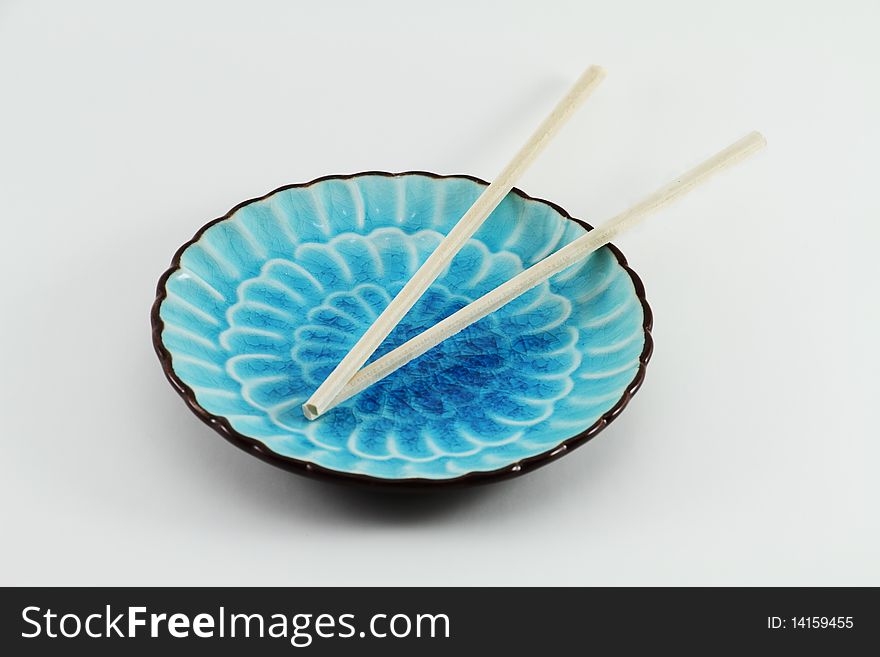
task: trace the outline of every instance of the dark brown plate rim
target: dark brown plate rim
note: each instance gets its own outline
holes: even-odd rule
[[[617,418],[644,382],[647,366],[653,351],[653,313],[646,299],[644,286],[640,278],[629,266],[623,253],[613,244],[607,244],[618,262],[630,277],[643,309],[644,346],[639,358],[639,369],[616,404],[587,429],[563,441],[555,447],[539,454],[492,471],[474,471],[449,479],[411,478],[385,478],[330,469],[316,464],[276,453],[259,440],[237,432],[224,417],[210,413],[197,402],[194,392],[176,375],[172,367],[172,357],[160,339],[164,326],[159,314],[160,307],[166,296],[166,283],[169,277],[180,268],[180,260],[185,250],[198,241],[208,228],[229,218],[241,208],[288,189],[303,188],[328,180],[347,180],[364,176],[404,177],[417,175],[437,179],[457,178],[470,180],[485,186],[488,182],[475,176],[464,174],[443,175],[425,171],[414,170],[395,173],[380,171],[365,171],[352,174],[327,175],[302,183],[284,185],[264,195],[241,202],[224,215],[203,225],[194,236],[177,250],[170,266],[159,279],[155,299],[151,309],[152,341],[166,377],[193,413],[232,444],[257,458],[294,473],[321,479],[388,488],[431,489],[488,483],[523,475],[557,459],[592,439]],[[518,188],[513,188],[512,192],[527,200],[548,205],[564,217],[584,227],[588,231],[593,229],[591,225],[570,215],[564,208],[550,201],[530,196]]]

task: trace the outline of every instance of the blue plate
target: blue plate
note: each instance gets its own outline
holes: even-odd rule
[[[418,486],[487,481],[523,473],[566,453],[598,433],[620,413],[642,382],[652,346],[650,313],[642,284],[615,246],[606,246],[314,421],[305,420],[300,407],[478,196],[487,183],[469,176],[441,176],[424,172],[369,172],[347,176],[332,176],[282,188],[241,205],[203,228],[175,254],[171,268],[161,277],[152,314],[154,344],[168,378],[196,414],[234,444],[267,461],[298,472],[362,482]],[[589,230],[560,207],[513,190],[375,354],[382,355]]]

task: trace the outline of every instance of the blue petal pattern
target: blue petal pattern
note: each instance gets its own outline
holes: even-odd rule
[[[168,277],[159,313],[163,323],[161,338],[176,374],[207,412],[226,418],[237,432],[259,440],[275,453],[343,472],[386,478],[448,479],[470,472],[495,470],[544,452],[589,427],[617,403],[637,373],[645,339],[643,310],[630,277],[607,247],[505,306],[315,421],[304,419],[300,407],[477,197],[483,186],[467,178],[437,178],[409,173],[402,176],[365,175],[283,190],[243,207],[205,231],[181,256],[180,267]],[[585,230],[547,204],[510,193],[378,351],[377,358],[579,236]]]

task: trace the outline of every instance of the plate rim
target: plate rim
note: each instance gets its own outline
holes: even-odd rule
[[[168,268],[160,276],[150,314],[153,346],[166,378],[196,416],[230,443],[261,460],[293,473],[324,480],[387,488],[426,489],[449,488],[489,483],[520,476],[556,460],[592,439],[620,415],[644,382],[647,366],[653,352],[653,313],[647,300],[643,281],[630,266],[624,254],[612,242],[606,245],[630,277],[643,310],[643,330],[645,341],[639,360],[639,368],[617,402],[588,428],[564,440],[548,450],[493,470],[468,472],[452,478],[436,479],[422,477],[390,478],[331,469],[311,462],[279,454],[259,440],[236,431],[225,417],[210,413],[199,404],[192,389],[177,376],[172,367],[172,356],[161,340],[164,323],[159,314],[160,308],[167,295],[166,284],[170,276],[180,269],[180,261],[184,252],[199,240],[206,231],[217,223],[228,219],[243,207],[266,199],[285,190],[308,187],[329,180],[347,180],[368,176],[379,176],[395,178],[418,175],[436,179],[466,179],[487,187],[489,182],[469,174],[440,174],[418,170],[395,172],[372,170],[348,174],[334,174],[322,176],[306,182],[283,185],[265,194],[240,202],[225,214],[202,225],[191,238],[177,249]],[[562,216],[590,231],[594,226],[573,216],[555,202],[530,195],[515,186],[511,191],[525,200],[537,202],[551,207]]]

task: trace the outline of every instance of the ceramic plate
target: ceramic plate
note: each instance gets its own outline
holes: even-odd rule
[[[478,196],[487,183],[469,176],[443,176],[422,172],[369,172],[348,176],[332,176],[282,188],[242,204],[204,227],[175,254],[171,268],[161,277],[152,314],[154,344],[167,377],[195,413],[227,439],[257,457],[296,472],[376,484],[423,486],[490,481],[526,472],[564,454],[596,435],[623,410],[642,382],[652,347],[650,311],[641,282],[618,249],[609,244],[316,420],[307,421],[299,408]],[[375,354],[377,358],[590,229],[556,205],[513,190]]]

